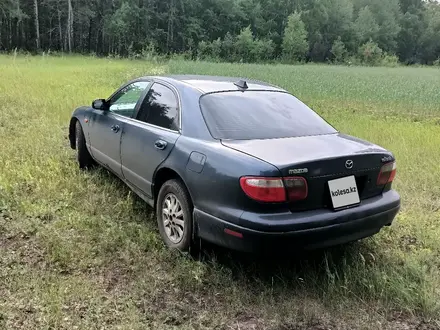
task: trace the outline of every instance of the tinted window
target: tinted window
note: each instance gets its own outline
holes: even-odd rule
[[[147,87],[149,84],[149,82],[136,82],[125,87],[114,96],[110,101],[110,111],[124,116],[131,117],[134,113],[136,105],[142,93]]]
[[[179,125],[178,110],[178,102],[176,97],[172,90],[163,85],[155,83],[149,91],[142,105],[139,113],[137,119],[145,122],[154,125],[173,130],[178,130]]]
[[[263,139],[293,137],[334,133],[335,129],[298,99],[288,93],[264,91],[249,91],[243,92],[235,91],[210,94],[203,95],[200,100],[201,109],[207,125],[213,137],[219,139]]]

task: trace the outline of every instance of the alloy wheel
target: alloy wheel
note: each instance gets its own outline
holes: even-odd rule
[[[185,222],[183,210],[180,202],[178,198],[172,193],[168,193],[165,198],[162,205],[162,218],[166,235],[171,242],[175,244],[179,243],[183,239],[184,233]]]

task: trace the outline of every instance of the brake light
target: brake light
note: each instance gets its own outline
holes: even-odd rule
[[[307,182],[304,178],[300,177],[274,178],[272,177],[242,177],[240,180],[240,185],[247,196],[257,201],[264,202],[270,202],[275,203],[277,202],[296,201],[302,200],[306,198],[308,194],[308,189]]]
[[[251,198],[257,201],[266,202],[284,202],[286,199],[286,192],[281,178],[250,177],[242,177],[240,180],[240,184],[244,192]]]
[[[390,183],[394,180],[396,173],[396,162],[392,162],[384,165],[382,167],[379,174],[377,181],[377,185],[381,186],[382,185],[386,185],[384,184]]]
[[[284,183],[286,187],[289,201],[297,201],[306,199],[308,194],[308,187],[306,179],[302,177],[290,177],[284,179]]]

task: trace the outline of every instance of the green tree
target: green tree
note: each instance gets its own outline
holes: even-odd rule
[[[113,35],[115,41],[112,46],[111,51],[112,53],[116,53],[124,55],[128,55],[128,50],[132,47],[133,39],[129,38],[135,33],[136,28],[134,24],[137,15],[138,9],[134,6],[128,2],[122,2],[119,8],[111,15],[110,19],[106,21],[107,23],[105,31],[107,33]]]
[[[361,46],[358,51],[358,54],[363,63],[370,65],[375,65],[379,63],[382,57],[383,51],[379,46],[378,46],[379,45],[371,40]]]
[[[416,63],[420,61],[420,51],[422,47],[421,41],[422,35],[424,28],[424,23],[422,20],[421,16],[414,13],[406,12],[401,21],[401,30],[399,34],[397,52],[399,57],[402,62],[411,63]]]
[[[249,25],[256,37],[265,35],[267,32],[265,25],[265,21],[263,17],[263,13],[261,4],[261,0],[245,0],[239,2],[240,12],[242,16],[242,20],[246,27]]]
[[[340,36],[345,42],[347,47],[353,51],[355,47],[352,29],[353,11],[353,4],[352,0],[310,0],[306,5],[302,17],[306,25],[310,47],[309,58],[314,61],[324,61],[328,59],[332,56],[331,49],[334,41]]]
[[[403,13],[410,12],[418,11],[423,10],[424,6],[424,4],[423,0],[401,0],[399,1],[400,5],[400,8]]]
[[[329,0],[328,13],[328,21],[325,27],[326,29],[324,30],[328,44],[329,49],[330,49],[334,41],[340,37],[346,41],[351,41],[353,38],[353,16],[354,12],[352,0]]]
[[[211,45],[211,56],[214,57],[212,58],[217,60],[221,58],[222,43],[221,38],[218,38],[212,42]]]
[[[324,61],[327,55],[327,40],[325,24],[329,21],[328,9],[322,1],[312,0],[306,7],[301,16],[305,24],[306,28],[308,32],[307,37],[309,45],[309,56],[312,61]]]
[[[234,39],[232,35],[228,32],[227,32],[222,42],[221,49],[221,57],[227,60],[232,61],[234,60],[235,53],[234,46]]]
[[[353,31],[359,44],[363,44],[371,39],[375,41],[379,32],[380,28],[375,19],[374,16],[368,6],[366,6],[360,10],[357,18],[354,23],[353,27]]]
[[[201,59],[210,59],[212,56],[212,44],[208,42],[204,41],[200,41],[198,45],[198,51],[197,49],[198,57]]]
[[[343,63],[345,59],[347,54],[347,50],[344,43],[339,36],[338,39],[334,41],[331,51],[332,55],[333,53],[334,62],[339,63]]]
[[[256,61],[266,61],[272,58],[273,52],[274,52],[274,48],[272,40],[268,39],[255,39],[254,42],[252,50],[252,58]]]
[[[436,3],[430,3],[424,17],[426,26],[421,38],[421,54],[422,63],[431,64],[440,57],[440,37],[439,39],[440,31],[440,4]]]
[[[245,27],[247,28],[242,29],[240,33],[236,38],[235,45],[236,51],[238,58],[239,61],[246,62],[252,62],[253,58],[252,57],[253,48],[254,44],[253,39],[253,34],[250,28],[250,26]]]
[[[368,6],[374,16],[375,20],[379,26],[379,31],[375,40],[378,43],[379,47],[388,52],[395,52],[397,48],[397,41],[398,35],[401,29],[400,24],[400,18],[402,14],[400,8],[399,0],[354,0],[356,5],[361,8]]]
[[[67,51],[105,55],[137,56],[154,48],[158,54],[183,53],[196,57],[227,59],[231,61],[265,61],[281,58],[291,61],[306,58],[311,61],[322,62],[339,58],[337,53],[340,48],[339,36],[349,56],[356,55],[360,46],[372,40],[394,61],[393,54],[397,54],[401,62],[432,64],[440,55],[440,2],[432,0],[167,0],[0,0],[0,51],[9,51],[16,48],[31,51]]]
[[[287,25],[284,31],[284,35],[282,45],[282,53],[285,60],[290,61],[303,60],[308,50],[307,33],[305,26],[301,18],[301,13],[295,12],[288,17]]]

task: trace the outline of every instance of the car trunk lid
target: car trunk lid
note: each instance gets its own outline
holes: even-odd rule
[[[349,176],[354,176],[360,200],[382,194],[383,187],[377,186],[376,181],[383,164],[392,160],[392,155],[384,149],[378,146],[354,137],[338,133],[332,134],[278,139],[256,140],[223,140],[222,145],[231,148],[262,160],[277,167],[280,173],[274,173],[274,176],[300,176],[306,178],[308,185],[308,196],[305,200],[293,202],[289,206],[292,211],[298,211],[332,207],[332,202],[328,185],[329,181]]]

